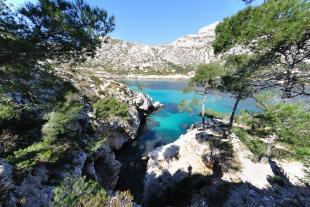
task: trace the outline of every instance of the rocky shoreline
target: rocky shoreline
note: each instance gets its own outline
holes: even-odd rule
[[[31,168],[23,171],[18,170],[15,166],[3,159],[0,159],[0,184],[6,192],[0,192],[1,196],[6,196],[2,199],[7,199],[7,205],[12,207],[21,205],[25,207],[50,207],[53,194],[53,189],[68,176],[85,176],[99,183],[107,190],[113,192],[118,180],[121,164],[115,157],[114,151],[120,149],[124,143],[136,138],[140,125],[145,117],[162,105],[156,101],[155,104],[148,95],[130,90],[125,85],[112,80],[102,78],[98,79],[93,79],[89,76],[78,74],[69,74],[63,70],[58,70],[58,76],[62,77],[62,81],[68,81],[80,92],[71,97],[82,106],[82,110],[78,114],[78,124],[72,125],[70,130],[83,135],[85,144],[106,135],[107,139],[100,142],[98,146],[90,150],[82,147],[76,147],[67,150],[59,162],[52,165],[43,163],[38,164]],[[128,105],[128,118],[113,117],[106,119],[102,119],[96,116],[93,105],[86,99],[93,96],[97,98],[112,97]],[[39,88],[40,92],[45,94],[42,97],[42,105],[48,103],[60,86],[50,87],[46,92]],[[31,103],[27,98],[20,95],[20,100],[12,99],[16,104]],[[48,113],[48,112],[38,110],[38,115]],[[19,93],[11,95],[15,98]]]
[[[121,79],[131,79],[136,80],[134,79],[143,80],[187,80],[193,77],[195,75],[191,73],[188,74],[184,75],[183,74],[165,75],[144,75],[136,74],[138,75],[133,74],[129,75],[122,75],[114,76],[114,77],[116,80]]]
[[[306,206],[310,205],[310,191],[305,180],[306,175],[305,171],[306,167],[300,163],[276,160],[263,159],[259,162],[252,161],[253,155],[238,138],[233,134],[226,139],[221,138],[221,127],[216,127],[204,130],[198,129],[190,129],[177,140],[167,145],[159,147],[153,150],[148,156],[149,157],[145,179],[144,196],[144,201],[147,206],[168,206],[172,205],[201,206],[277,206]],[[275,178],[280,176],[284,183],[276,183]],[[178,198],[174,197],[178,194]]]
[[[186,74],[178,74],[154,75],[138,74],[115,74],[91,67],[86,68],[82,67],[77,67],[76,69],[84,73],[87,71],[90,74],[94,75],[99,78],[111,79],[116,80],[131,79],[136,80],[134,79],[145,80],[187,80],[191,78],[195,75],[195,71],[191,71]]]
[[[306,168],[302,163],[267,159],[262,159],[259,163],[252,160],[253,155],[234,133],[225,139],[222,138],[222,121],[217,120],[216,124],[210,124],[206,130],[193,127],[174,142],[157,148],[150,152],[148,156],[143,158],[143,163],[147,163],[143,186],[144,190],[142,202],[144,206],[212,206],[275,206],[305,206],[310,205],[310,192],[308,184],[305,180],[306,174]],[[79,91],[77,95],[70,97],[83,106],[78,115],[78,124],[72,125],[71,130],[83,134],[85,143],[95,140],[104,135],[107,139],[90,151],[82,147],[69,149],[57,164],[40,163],[29,169],[21,172],[6,160],[0,158],[0,185],[7,191],[8,199],[8,206],[42,207],[50,207],[53,194],[53,189],[66,178],[73,175],[78,177],[85,176],[99,183],[113,196],[118,183],[122,164],[115,156],[115,151],[122,148],[124,144],[137,137],[139,128],[148,114],[163,106],[158,102],[154,102],[148,95],[130,90],[126,85],[99,76],[95,78],[88,74],[69,74],[63,70],[59,70],[58,75],[70,83]],[[89,100],[93,96],[97,99],[112,97],[128,105],[128,117],[124,119],[116,116],[104,119],[97,116],[93,105]],[[36,96],[39,103],[46,105],[53,96],[62,88],[55,84],[46,90],[42,89],[33,92]],[[32,101],[18,93],[8,94],[19,106]],[[41,118],[46,112],[38,108],[36,116]],[[281,177],[281,182],[275,181],[277,177]]]

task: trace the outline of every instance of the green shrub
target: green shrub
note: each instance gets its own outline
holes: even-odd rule
[[[87,142],[86,150],[90,152],[94,152],[98,150],[107,140],[107,138],[103,136],[91,141],[88,144]]]
[[[240,113],[236,118],[236,122],[239,124],[247,125],[251,125],[253,121],[253,118],[252,114],[251,114],[247,111],[243,110],[242,109]]]
[[[97,85],[101,84],[102,82],[99,78],[94,75],[91,75],[90,78],[93,82]]]
[[[0,125],[7,123],[7,122],[16,121],[20,119],[20,113],[21,113],[19,109],[13,106],[13,104],[7,100],[0,100]]]
[[[31,168],[40,163],[47,163],[52,164],[58,161],[62,156],[68,147],[67,145],[60,145],[52,144],[46,141],[42,141],[34,144],[26,148],[15,151],[13,155],[7,157],[6,160],[7,161],[11,163],[16,165],[17,169],[24,170],[30,169]]]
[[[127,104],[120,101],[112,97],[107,97],[97,101],[94,105],[95,113],[98,118],[103,119],[109,119],[109,118],[117,116],[117,117],[128,118],[129,114],[129,109]]]
[[[292,147],[294,152],[294,157],[299,160],[309,161],[310,155],[310,146],[306,146],[308,147]]]
[[[303,161],[309,160],[310,156],[310,112],[300,104],[292,103],[294,104],[279,103],[274,105],[268,104],[265,105],[265,111],[259,114],[251,114],[247,112],[242,112],[240,116],[237,119],[237,123],[249,126],[247,131],[239,129],[238,133],[241,140],[242,136],[244,142],[246,134],[255,136],[261,138],[265,138],[271,135],[277,135],[278,139],[275,141],[286,148],[285,150],[278,148],[274,148],[272,151],[272,155],[278,158],[291,159],[291,158]],[[252,140],[251,148],[262,148],[258,142],[254,145]],[[249,146],[251,144],[247,142]]]
[[[303,147],[310,147],[310,112],[305,110],[301,105],[297,104],[287,104],[282,103],[269,107],[263,114],[263,122],[265,126],[270,127],[270,131],[276,133],[280,137],[280,141],[290,144],[294,146]]]
[[[92,181],[87,181],[85,177],[72,177],[74,176],[65,178],[64,182],[57,187],[53,190],[53,194],[52,205],[56,207],[72,207],[81,206],[85,207],[106,206],[104,205],[107,201],[107,195],[105,191],[101,186],[96,183]]]
[[[206,109],[205,112],[206,116],[212,118],[217,118],[224,119],[230,116],[229,115],[229,114],[224,112],[220,112],[214,111],[210,109]]]
[[[12,151],[18,147],[17,145],[21,142],[20,137],[11,133],[11,131],[7,130],[3,130],[2,132],[0,129],[0,157],[4,157],[5,155],[10,153]]]
[[[79,134],[79,130],[78,130],[80,126],[79,124],[80,112],[83,108],[82,104],[76,101],[72,101],[70,102],[65,102],[63,106],[57,111],[56,112],[52,112],[47,116],[48,120],[46,124],[42,127],[43,138],[47,140],[51,140],[54,141],[61,136],[65,136],[68,139],[77,137]]]
[[[266,154],[267,148],[267,144],[257,139],[251,138],[247,132],[244,129],[234,128],[233,131],[239,138],[248,148],[254,155],[254,157],[256,161]]]
[[[47,116],[48,120],[43,126],[42,130],[43,136],[42,140],[22,149],[20,149],[14,152],[13,155],[7,157],[6,160],[11,163],[16,165],[18,169],[26,170],[40,163],[47,163],[51,164],[55,163],[60,160],[65,152],[69,147],[74,147],[79,140],[80,127],[79,120],[80,116],[80,112],[83,107],[81,103],[75,100],[72,96],[71,99],[64,103],[56,112],[52,112]]]
[[[79,200],[75,207],[101,207],[107,206],[107,198],[103,196],[99,193],[94,194],[96,195],[92,195],[86,194],[88,195],[83,195]]]

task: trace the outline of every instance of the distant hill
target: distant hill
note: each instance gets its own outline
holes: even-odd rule
[[[138,43],[133,43],[111,38],[105,40],[94,59],[88,61],[88,66],[99,67],[109,71],[127,72],[158,73],[163,72],[184,73],[194,69],[199,64],[204,63],[208,63],[216,59],[213,52],[212,43],[215,37],[215,28],[218,23],[217,22],[200,29],[198,33],[184,36],[169,44],[155,45],[150,45]]]

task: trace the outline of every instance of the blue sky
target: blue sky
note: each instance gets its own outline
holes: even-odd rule
[[[114,32],[110,35],[116,38],[133,42],[139,42],[151,44],[169,43],[182,36],[189,34],[195,33],[202,27],[222,19],[235,13],[239,10],[245,7],[244,3],[239,0],[85,0],[94,6],[98,6],[106,9],[109,13],[114,15],[116,19],[116,27]],[[6,1],[17,5],[22,4],[26,0],[8,0]],[[256,4],[261,2],[263,0],[258,0]]]

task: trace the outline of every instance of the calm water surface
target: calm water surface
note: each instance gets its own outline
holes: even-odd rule
[[[190,125],[201,120],[201,119],[198,115],[200,106],[194,106],[191,111],[186,111],[180,112],[178,106],[183,99],[189,101],[195,99],[201,100],[202,96],[193,92],[189,93],[183,93],[183,89],[187,86],[187,81],[183,80],[169,80],[165,81],[151,80],[126,80],[124,81],[132,90],[141,91],[148,94],[154,101],[158,101],[164,104],[164,108],[148,116],[144,125],[141,129],[139,137],[132,142],[127,144],[116,154],[118,159],[122,164],[122,168],[119,183],[122,183],[117,187],[122,190],[129,189],[135,197],[137,201],[141,200],[143,189],[143,179],[145,171],[145,163],[140,159],[153,149],[159,146],[175,141],[181,134],[185,133]],[[212,92],[207,97],[206,108],[219,112],[230,113],[234,103],[234,99],[229,94],[225,94],[218,92]],[[237,112],[243,109],[253,111],[259,111],[254,100],[249,98],[241,101],[238,107]]]

